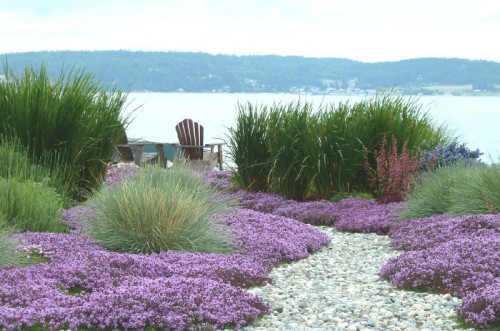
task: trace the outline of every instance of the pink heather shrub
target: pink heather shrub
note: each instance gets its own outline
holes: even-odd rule
[[[6,330],[16,330],[40,323],[53,330],[64,328],[77,329],[81,327],[92,329],[117,328],[140,329],[151,326],[172,330],[211,330],[234,325],[237,329],[262,314],[270,312],[270,308],[260,297],[247,293],[243,288],[272,282],[268,275],[272,266],[284,260],[295,260],[307,257],[308,253],[318,250],[329,241],[329,237],[314,227],[281,216],[266,214],[250,210],[240,210],[237,214],[225,217],[221,221],[229,225],[234,234],[241,254],[209,254],[166,251],[159,254],[141,255],[106,252],[82,234],[24,233],[16,235],[25,246],[39,246],[51,262],[36,264],[25,268],[9,267],[0,267],[0,325]],[[82,207],[64,212],[64,218],[76,228],[83,226],[91,209]],[[69,295],[68,291],[75,288],[83,289],[76,295]]]

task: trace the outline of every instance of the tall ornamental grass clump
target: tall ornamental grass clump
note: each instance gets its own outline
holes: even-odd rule
[[[105,187],[88,201],[97,208],[95,214],[90,220],[88,226],[88,234],[108,250],[119,252],[142,253],[144,254],[169,250],[222,253],[233,251],[231,244],[232,240],[227,228],[220,224],[216,218],[220,215],[227,214],[232,211],[231,203],[220,196],[217,189],[209,187],[199,175],[193,173],[187,165],[179,164],[168,170],[154,166],[143,167],[140,173],[127,179],[123,185],[115,187]]]
[[[88,192],[100,186],[105,175],[108,163],[114,151],[115,146],[127,124],[127,120],[120,117],[120,113],[126,101],[126,95],[116,90],[107,91],[91,75],[79,70],[71,71],[67,74],[63,72],[56,78],[50,77],[44,65],[37,69],[27,66],[21,75],[17,75],[4,64],[5,77],[0,84],[0,137],[16,139],[29,150],[30,162],[46,164],[51,168],[66,167],[64,187],[70,197],[81,201]]]
[[[272,166],[269,173],[270,183],[272,191],[280,193],[287,197],[300,201],[304,200],[307,194],[310,180],[310,173],[307,168],[307,155],[306,146],[311,143],[310,140],[314,140],[316,136],[309,129],[312,107],[311,103],[299,101],[295,103],[291,102],[287,104],[274,104],[270,110],[268,131],[267,135],[271,161]]]
[[[238,167],[238,171],[234,177],[238,186],[249,191],[267,191],[268,185],[268,176],[271,164],[267,136],[269,132],[268,127],[269,114],[268,111],[268,106],[263,105],[259,107],[250,103],[242,104],[238,103],[237,107],[238,111],[235,128],[229,128],[229,133],[227,143],[229,147],[229,156]]]
[[[481,163],[459,162],[449,165],[441,166],[432,172],[420,178],[412,192],[408,195],[406,206],[399,215],[403,219],[412,219],[441,214],[459,215],[497,213],[500,209],[500,164],[487,165]]]
[[[61,213],[62,205],[62,200],[59,194],[52,188],[48,186],[47,181],[38,182],[28,181],[21,181],[16,178],[7,178],[0,177],[0,214],[4,214],[9,224],[14,226],[21,231],[52,232],[65,232],[69,227],[63,222]]]
[[[314,108],[311,103],[298,101],[285,104],[275,103],[267,109],[260,121],[240,123],[231,131],[230,144],[231,156],[246,147],[246,153],[235,162],[238,168],[236,175],[241,182],[245,182],[247,164],[269,164],[270,168],[260,168],[260,173],[252,173],[252,176],[260,176],[260,181],[265,182],[267,176],[268,190],[299,200],[306,198],[329,199],[346,192],[372,192],[369,176],[365,170],[365,155],[369,166],[375,170],[377,163],[374,152],[381,144],[384,136],[397,142],[399,156],[404,146],[411,153],[416,154],[424,142],[431,148],[451,141],[451,133],[442,125],[437,127],[416,99],[399,96],[390,91],[380,93],[368,99],[352,104],[345,102],[334,104],[322,103],[318,108]],[[255,118],[259,116],[254,108],[248,106],[240,109],[240,118]],[[251,136],[260,142],[251,147],[243,145],[238,138]],[[247,182],[259,182],[258,178],[246,178]],[[254,154],[260,158],[253,159]]]
[[[442,144],[446,144],[452,140],[452,133],[444,124],[436,125],[417,97],[407,97],[395,94],[391,91],[380,93],[369,99],[353,105],[352,124],[351,128],[355,133],[355,139],[359,141],[368,152],[368,160],[371,167],[376,168],[376,160],[374,152],[381,144],[385,134],[390,142],[394,137],[398,145],[398,153],[401,154],[406,141],[406,148],[413,153],[419,152],[425,141],[430,149]],[[356,156],[353,174],[352,185],[363,190],[369,190],[369,181],[364,168],[364,156],[360,156],[363,161],[359,162],[359,155]],[[354,140],[352,145],[356,146]]]

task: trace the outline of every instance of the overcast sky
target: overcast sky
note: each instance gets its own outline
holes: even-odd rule
[[[297,55],[311,57],[340,57],[369,62],[388,61],[422,57],[455,57],[469,59],[482,59],[500,62],[500,0],[184,0],[0,0],[0,53],[48,50],[117,50],[150,51],[198,51],[219,54],[249,55],[262,54]]]

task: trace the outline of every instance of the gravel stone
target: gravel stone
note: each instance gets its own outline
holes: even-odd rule
[[[319,251],[312,254],[305,259],[276,267],[269,273],[276,283],[249,289],[249,292],[257,294],[272,305],[273,313],[263,316],[241,329],[246,331],[269,330],[360,330],[404,330],[408,331],[427,330],[455,330],[458,326],[456,318],[455,308],[461,304],[461,300],[448,294],[433,294],[399,290],[388,281],[378,276],[378,272],[389,258],[397,256],[400,252],[392,250],[389,237],[372,234],[363,234],[339,232],[332,227],[317,227],[330,236],[331,242]]]

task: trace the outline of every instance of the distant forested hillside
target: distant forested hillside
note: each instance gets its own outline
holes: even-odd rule
[[[274,55],[254,56],[213,55],[204,53],[172,52],[90,51],[47,51],[41,52],[2,54],[3,62],[16,72],[20,72],[27,64],[35,66],[45,63],[50,72],[57,75],[64,66],[66,72],[73,68],[85,70],[93,74],[106,85],[111,85],[130,92],[139,91],[170,92],[182,91],[189,92],[304,92],[329,94],[334,93],[353,93],[384,88],[398,88],[409,93],[436,93],[441,91],[436,87],[463,86],[467,87],[472,91],[494,91],[500,89],[500,63],[487,61],[474,61],[461,59],[423,58],[391,62],[368,63],[336,58],[310,58],[295,56],[278,56]]]

